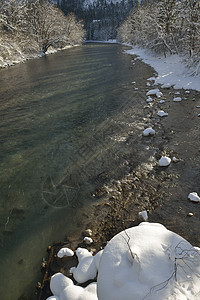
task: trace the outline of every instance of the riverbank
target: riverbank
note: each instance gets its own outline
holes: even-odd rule
[[[142,114],[138,115],[133,107],[124,107],[122,113],[124,119],[119,121],[127,124],[121,129],[120,136],[115,137],[118,143],[126,144],[130,151],[131,155],[127,155],[127,173],[117,180],[110,180],[93,192],[94,203],[80,212],[80,229],[72,236],[68,236],[64,242],[51,247],[51,258],[48,263],[46,271],[46,281],[42,283],[39,299],[46,299],[50,294],[48,288],[49,276],[60,271],[69,277],[69,269],[75,262],[68,259],[59,259],[56,255],[58,250],[64,245],[74,250],[79,246],[87,248],[95,253],[104,247],[111,238],[123,229],[137,225],[142,221],[138,213],[144,210],[148,212],[148,222],[158,222],[180,235],[196,246],[200,246],[199,227],[199,204],[188,201],[188,194],[195,191],[200,194],[199,180],[200,146],[199,136],[200,128],[199,108],[200,104],[200,92],[193,90],[174,89],[170,84],[165,88],[160,85],[155,86],[156,76],[147,80],[137,80],[131,83],[135,93],[135,97],[140,103]],[[168,156],[173,160],[168,167],[159,167],[158,162],[161,156]],[[87,229],[91,229],[92,244],[88,246],[83,240]],[[148,99],[147,93],[155,88],[162,92],[159,98],[155,95]],[[155,135],[143,137],[143,130],[150,127],[155,130]],[[157,113],[161,110],[169,114],[161,118]],[[137,59],[133,61],[136,67],[140,68],[141,62]],[[175,98],[181,98],[180,102],[174,101]],[[131,128],[131,118],[135,126]]]
[[[80,45],[67,46],[61,49],[61,48],[56,49],[50,47],[45,54],[42,52],[37,52],[39,53],[33,52],[27,53],[23,53],[20,48],[16,46],[16,48],[10,49],[8,47],[10,47],[10,45],[8,45],[7,49],[7,51],[9,55],[8,56],[3,58],[0,55],[0,69],[3,68],[9,67],[20,63],[24,63],[28,61],[29,60],[40,58],[46,55],[48,55],[56,53],[59,51],[65,50],[70,48],[79,46]]]

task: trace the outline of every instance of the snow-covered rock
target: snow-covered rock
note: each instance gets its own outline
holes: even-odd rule
[[[191,192],[190,194],[189,192],[188,199],[191,201],[196,202],[200,202],[200,198],[196,192]]]
[[[179,162],[179,159],[175,157],[172,158],[172,159],[174,163]]]
[[[165,103],[165,100],[160,100],[159,103],[161,104]]]
[[[162,110],[158,111],[157,114],[158,116],[163,117],[168,116],[168,113],[167,113]]]
[[[171,162],[171,159],[168,157],[164,156],[160,158],[159,162],[159,166],[169,166]]]
[[[148,217],[147,211],[145,210],[146,211],[139,212],[138,215],[141,216],[144,221],[147,221]]]
[[[151,89],[153,90],[149,90],[146,94],[148,96],[154,95],[155,96],[159,98],[163,96],[162,91],[161,93],[159,89]]]
[[[152,102],[153,100],[149,95],[146,101],[147,102]]]
[[[74,252],[70,249],[66,247],[65,248],[61,248],[57,254],[57,255],[59,258],[63,258],[65,256],[73,256],[74,254]]]
[[[54,296],[60,296],[60,293],[67,287],[74,284],[72,280],[61,273],[56,273],[51,277],[50,284],[50,288]]]
[[[181,102],[182,100],[182,98],[180,97],[176,97],[172,100],[175,102]]]
[[[200,289],[200,249],[194,247],[184,239],[178,235],[168,230],[160,224],[144,222],[138,226],[130,228],[125,231],[121,232],[109,241],[102,254],[97,281],[97,294],[99,300],[156,300],[198,300]]]
[[[93,243],[93,239],[89,237],[84,237],[84,241],[86,244],[90,244]]]
[[[143,136],[146,136],[155,135],[155,130],[151,128],[146,128],[143,132]]]

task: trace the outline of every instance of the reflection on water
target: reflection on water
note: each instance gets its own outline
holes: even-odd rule
[[[130,67],[130,57],[123,54],[124,47],[117,45],[96,45],[92,44],[58,53],[53,55],[18,65],[9,69],[0,71],[0,197],[1,205],[0,210],[1,274],[5,274],[1,280],[0,295],[4,295],[4,299],[15,300],[24,292],[30,293],[35,300],[33,288],[40,275],[39,266],[47,245],[53,241],[61,239],[76,227],[76,211],[91,201],[91,192],[106,179],[116,176],[117,172],[123,171],[123,164],[120,170],[119,154],[124,150],[119,148],[113,148],[112,141],[109,136],[121,129],[113,121],[122,108],[130,102],[132,90],[130,83],[134,78],[133,71]]]

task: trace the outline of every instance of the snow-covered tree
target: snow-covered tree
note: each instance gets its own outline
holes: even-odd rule
[[[158,53],[162,53],[166,56],[168,54],[180,54],[189,57],[188,61],[190,65],[196,65],[196,72],[200,72],[200,2],[197,0],[171,0],[149,1],[146,0],[141,3],[136,5],[134,10],[130,14],[122,25],[119,27],[118,32],[119,39],[126,42],[148,48]]]
[[[65,16],[61,10],[51,3],[41,0],[0,0],[0,61],[9,60],[15,61],[19,56],[24,59],[42,51],[45,53],[50,46],[57,48],[58,47],[63,47],[70,44],[71,45],[82,43],[85,33],[82,23],[72,14]]]

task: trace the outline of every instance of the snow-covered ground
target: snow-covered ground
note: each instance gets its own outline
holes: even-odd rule
[[[144,222],[139,225],[125,230],[116,235],[109,241],[104,250],[102,250],[94,256],[86,249],[82,248],[78,248],[76,252],[79,262],[78,266],[72,270],[75,279],[78,284],[74,284],[72,280],[60,273],[53,275],[51,279],[50,286],[51,290],[54,295],[48,298],[48,300],[131,300],[140,300],[144,299],[151,300],[196,300],[200,299],[200,249],[193,246],[180,236],[166,229],[162,224]],[[98,271],[97,281],[82,288],[79,284],[96,277]]]
[[[181,57],[177,55],[172,55],[165,58],[164,56],[160,56],[154,57],[149,51],[139,48],[135,47],[132,49],[125,52],[132,55],[137,55],[140,59],[154,68],[158,75],[155,79],[155,84],[164,84],[169,86],[173,86],[176,89],[192,89],[200,91],[200,76],[191,76],[191,69],[189,70]]]

